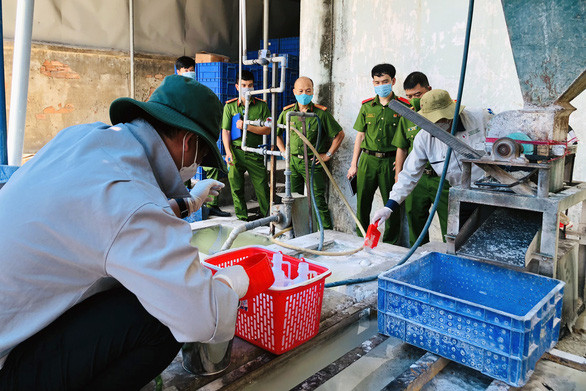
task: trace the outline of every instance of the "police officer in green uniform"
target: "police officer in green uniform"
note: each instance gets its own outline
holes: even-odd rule
[[[254,90],[254,76],[250,71],[242,70],[242,80],[235,86],[241,92],[241,99],[235,98],[226,102],[224,109],[222,123],[222,139],[226,152],[225,158],[229,169],[228,174],[236,215],[240,220],[248,221],[248,213],[245,200],[244,175],[247,170],[254,188],[260,211],[262,217],[267,216],[269,211],[269,196],[268,173],[264,163],[264,156],[253,152],[246,152],[241,149],[242,141],[241,133],[243,126],[245,103],[245,92]],[[266,101],[251,96],[249,107],[248,120],[265,120],[271,115]],[[263,144],[263,135],[270,135],[270,127],[247,125],[246,146],[255,148]]]
[[[306,137],[314,146],[319,153],[322,160],[327,163],[337,150],[345,135],[341,127],[325,106],[312,103],[313,93],[313,81],[306,77],[300,77],[295,82],[293,91],[297,102],[285,107],[278,120],[278,124],[286,124],[286,114],[290,111],[314,112],[321,122],[322,131],[319,145],[315,145],[318,138],[318,120],[314,117],[306,117]],[[308,178],[306,179],[303,142],[295,132],[291,131],[290,149],[291,157],[291,191],[304,195],[305,184]],[[317,161],[314,169],[313,186],[316,203],[324,229],[333,229],[332,222],[325,195],[327,190],[328,178],[322,166]],[[291,125],[302,132],[301,118],[294,116],[291,120]],[[285,147],[282,137],[277,137],[277,146],[281,152],[285,154]],[[308,147],[308,164],[311,169],[312,160],[316,159]],[[279,129],[277,134],[281,135],[283,129]]]
[[[386,203],[394,182],[395,175],[394,170],[396,147],[391,144],[395,134],[404,123],[399,115],[387,106],[393,100],[398,100],[409,106],[408,101],[395,95],[392,90],[395,79],[396,70],[392,64],[380,64],[373,67],[371,74],[376,96],[363,101],[354,128],[357,132],[351,165],[347,174],[348,179],[357,176],[357,217],[365,229],[369,224],[371,208],[375,192],[379,188],[384,203]],[[397,244],[400,238],[401,230],[401,222],[400,213],[394,213],[386,223],[383,239],[384,243]],[[362,234],[357,228],[357,234]]]
[[[422,231],[429,216],[429,210],[434,201],[439,186],[440,178],[428,163],[423,174],[414,189],[405,201],[405,210],[409,226],[409,234],[410,246],[414,244]],[[411,122],[403,118],[406,124],[395,135],[393,139],[393,145],[397,147],[396,170],[396,181],[407,155],[413,149],[413,141],[420,128]],[[403,84],[406,95],[415,110],[419,111],[419,102],[422,96],[432,89],[426,75],[420,72],[413,72],[408,75]],[[447,230],[449,182],[445,181],[437,210],[443,240]],[[429,242],[428,232],[421,244]]]
[[[186,56],[182,56],[177,59],[175,63],[175,69],[177,74],[185,77],[196,78],[195,69],[196,62],[193,58]],[[222,211],[219,207],[217,196],[209,196],[212,200],[205,205],[209,208],[209,214],[224,217],[230,216],[229,212]],[[206,178],[211,179],[219,180],[220,172],[216,167],[207,167],[201,166],[205,173]]]

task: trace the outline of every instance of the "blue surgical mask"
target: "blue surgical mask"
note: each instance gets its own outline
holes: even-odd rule
[[[185,72],[180,76],[183,76],[189,78],[196,79],[196,75],[195,71],[188,71],[190,72]]]
[[[374,87],[375,93],[380,97],[384,97],[382,98],[389,96],[392,92],[392,83],[388,83],[390,84],[385,84],[379,85]]]
[[[299,95],[295,95],[295,97],[297,101],[299,104],[304,106],[309,104],[312,100],[313,99],[313,95],[301,94]]]

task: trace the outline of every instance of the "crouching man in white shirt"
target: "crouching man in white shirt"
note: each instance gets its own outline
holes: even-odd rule
[[[192,233],[189,224],[177,216],[186,216],[200,207],[210,195],[217,195],[222,183],[210,180],[200,182],[190,193],[183,184],[195,174],[199,164],[226,169],[216,145],[223,106],[211,90],[192,79],[174,75],[167,77],[146,103],[123,97],[111,103],[110,115],[113,126],[97,122],[64,129],[28,162],[16,171],[0,192],[0,225],[4,227],[0,239],[0,390],[138,390],[158,374],[175,358],[183,342],[218,342],[230,340],[234,334],[238,301],[248,290],[249,278],[241,265],[225,269],[214,276],[200,264],[198,250],[190,245]]]
[[[424,130],[416,135],[413,142],[413,150],[407,157],[399,176],[390,193],[389,199],[384,207],[376,211],[372,219],[373,223],[378,221],[379,228],[383,224],[413,190],[424,172],[427,163],[429,162],[436,173],[441,176],[448,149],[447,145]],[[486,125],[492,116],[487,109],[475,112],[465,109],[465,106],[460,106],[459,118],[455,136],[476,150],[483,152],[486,132]],[[447,91],[437,89],[427,92],[420,100],[421,109],[418,113],[437,125],[449,132],[452,126],[456,105]],[[462,173],[462,156],[455,152],[452,152],[446,177],[452,187],[460,186]],[[473,164],[472,171],[472,181],[479,178],[484,174],[481,169]]]

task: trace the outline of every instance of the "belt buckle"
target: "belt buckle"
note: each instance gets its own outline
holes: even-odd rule
[[[375,156],[378,158],[383,158],[385,157],[385,153],[383,152],[375,152]]]

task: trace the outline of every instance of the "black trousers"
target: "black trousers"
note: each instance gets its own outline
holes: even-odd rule
[[[177,354],[182,344],[176,341],[168,328],[148,313],[133,294],[123,288],[117,288],[93,296],[71,308],[47,327],[20,344],[11,351],[0,373],[0,391],[16,390],[138,390],[163,371]]]

